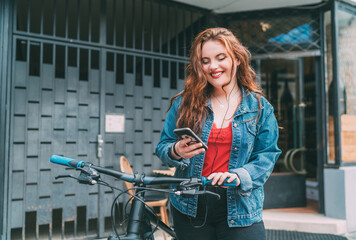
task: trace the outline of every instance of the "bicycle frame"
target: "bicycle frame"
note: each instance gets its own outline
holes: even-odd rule
[[[164,231],[164,232],[168,234],[176,240],[176,235],[172,228],[168,226],[155,216],[151,211],[147,210],[146,206],[140,201],[134,198],[132,202],[128,223],[127,229],[126,236],[119,238],[122,240],[140,240],[145,239],[145,234],[148,238],[150,234],[153,240],[153,234],[152,227],[150,222],[157,223],[157,227]],[[116,240],[119,239],[115,236],[110,236],[107,240]],[[143,197],[143,192],[142,194],[139,190],[136,194],[136,196]]]
[[[145,239],[144,234],[151,234],[153,240],[153,234],[151,225],[148,221],[156,223],[159,228],[171,236],[175,239],[176,235],[172,228],[168,226],[159,219],[151,212],[147,210],[143,202],[140,201],[135,197],[132,202],[128,223],[127,229],[126,236],[119,238],[125,240],[140,240]],[[91,169],[92,168],[101,173],[112,176],[118,179],[124,180],[137,183],[137,185],[141,184],[145,185],[145,183],[153,184],[179,183],[192,179],[181,178],[157,177],[150,177],[138,174],[134,175],[124,173],[113,170],[91,165]],[[135,195],[139,197],[144,201],[144,193],[138,190]],[[115,236],[110,236],[107,240],[114,240],[119,239]],[[143,181],[143,177],[148,178],[147,182]]]

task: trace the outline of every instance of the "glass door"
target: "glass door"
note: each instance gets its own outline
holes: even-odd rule
[[[290,207],[305,206],[306,202],[306,182],[311,179],[315,180],[317,175],[316,138],[316,126],[315,85],[316,81],[315,68],[315,57],[305,57],[303,58],[291,58],[269,59],[254,60],[253,64],[258,75],[262,90],[264,95],[273,106],[279,127],[279,135],[278,146],[283,151],[276,164],[273,172],[265,187],[266,198],[265,207],[269,208]],[[277,198],[272,196],[280,195],[280,199],[285,199],[285,203],[277,202],[269,203],[269,194],[273,200]],[[288,199],[297,199],[298,197],[301,201],[288,202]],[[317,200],[317,193],[314,193],[314,200]]]
[[[303,101],[303,92],[302,59],[266,59],[260,61],[260,80],[264,95],[270,102],[273,105],[280,130],[280,134],[278,144],[282,152],[274,171],[277,172],[294,172],[300,174],[305,174],[304,163],[304,154],[303,154],[305,146],[304,135],[305,130],[304,113],[305,104]]]

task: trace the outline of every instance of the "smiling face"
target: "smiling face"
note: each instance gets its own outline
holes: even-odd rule
[[[218,91],[222,89],[222,87],[226,85],[227,86],[223,88],[228,91],[235,84],[236,78],[235,74],[236,70],[235,70],[239,63],[236,59],[232,59],[228,53],[224,45],[220,41],[212,40],[203,43],[202,50],[202,57],[201,61],[203,70],[208,76],[208,82]]]

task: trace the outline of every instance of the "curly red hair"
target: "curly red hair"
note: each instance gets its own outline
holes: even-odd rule
[[[251,92],[257,93],[260,108],[261,110],[261,105],[260,101],[261,91],[256,79],[256,74],[250,65],[251,54],[239,41],[232,32],[225,28],[209,28],[200,33],[193,41],[190,51],[190,59],[186,71],[187,76],[185,82],[185,87],[183,91],[172,98],[171,101],[170,108],[173,102],[178,96],[182,96],[182,103],[177,112],[178,119],[176,125],[177,127],[189,127],[196,133],[200,134],[202,130],[202,125],[208,113],[207,102],[210,97],[213,87],[208,81],[208,76],[204,73],[202,65],[202,47],[205,42],[212,40],[221,42],[225,47],[231,59],[238,59],[239,63],[240,63],[238,67],[233,64],[232,69],[238,69],[236,73],[236,78],[240,85]]]

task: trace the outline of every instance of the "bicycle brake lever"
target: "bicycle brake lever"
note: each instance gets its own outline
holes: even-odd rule
[[[59,175],[55,177],[55,179],[64,178],[72,178],[78,180],[77,178],[71,175]]]
[[[84,165],[84,167],[80,168],[77,169],[81,171],[81,173],[88,175],[93,179],[96,180],[100,179],[100,175],[99,174],[95,169],[91,168],[92,163],[87,163],[89,164]]]
[[[188,198],[194,197],[195,195],[199,195],[208,194],[213,196],[217,198],[218,199],[220,199],[220,195],[216,193],[207,190],[203,190],[189,189],[185,189],[187,190],[183,190],[174,192],[175,194],[180,195],[183,197]]]
[[[98,177],[97,179],[95,175],[93,178],[93,176],[88,174],[84,172],[81,172],[79,175],[79,177],[77,179],[79,183],[93,185],[97,183]]]
[[[185,190],[196,187],[202,186],[202,183],[197,180],[199,179],[195,178],[191,178],[190,180],[181,182],[178,186],[177,185],[178,190]]]
[[[89,175],[85,173],[81,172],[78,178],[71,175],[59,175],[55,177],[55,179],[64,178],[72,178],[78,181],[79,183],[84,184],[88,184],[93,185],[97,183],[97,181],[95,180]]]
[[[198,191],[201,192],[198,194],[207,194],[211,195],[215,197],[219,200],[220,200],[221,196],[217,193],[206,190],[202,191]]]

